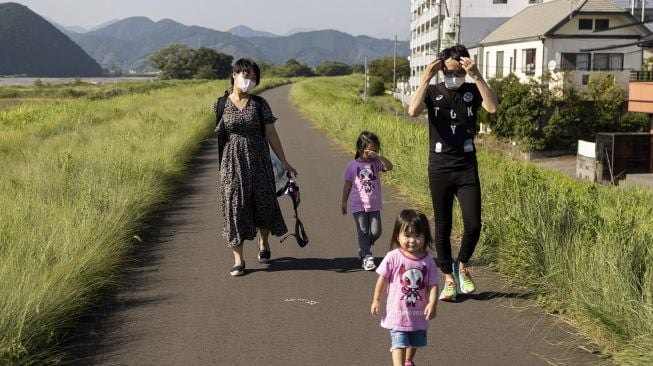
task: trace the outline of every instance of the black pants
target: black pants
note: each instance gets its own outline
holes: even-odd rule
[[[452,253],[451,246],[452,216],[454,196],[458,199],[461,208],[464,228],[460,250],[458,254],[458,260],[463,263],[467,263],[471,257],[480,237],[481,227],[481,193],[478,172],[476,168],[467,170],[445,173],[429,171],[429,183],[435,216],[435,243],[438,264],[443,273],[448,274],[452,273]]]

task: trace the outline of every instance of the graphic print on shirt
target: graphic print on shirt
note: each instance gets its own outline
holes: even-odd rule
[[[417,268],[412,268],[406,269],[404,265],[402,264],[399,270],[400,280],[403,295],[400,300],[405,300],[407,307],[415,307],[417,302],[423,299],[420,293],[426,286],[425,279],[427,272],[427,267],[423,266],[421,270]]]
[[[377,180],[377,176],[374,172],[372,167],[366,167],[362,168],[358,167],[357,170],[357,177],[360,183],[360,189],[369,194],[374,190],[375,186],[373,182]]]

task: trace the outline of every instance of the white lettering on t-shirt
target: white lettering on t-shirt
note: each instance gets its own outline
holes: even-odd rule
[[[474,115],[472,109],[473,108],[469,106],[467,107],[468,117],[473,117]]]
[[[450,125],[452,132],[453,135],[455,135],[456,125]]]
[[[455,110],[450,110],[450,115],[452,119],[456,119],[456,115],[457,116],[455,112],[453,111]]]
[[[435,117],[439,116],[438,115],[438,113],[439,107],[434,107]]]

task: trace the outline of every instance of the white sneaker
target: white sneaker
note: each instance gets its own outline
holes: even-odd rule
[[[374,262],[374,257],[371,255],[367,255],[363,260],[362,268],[367,271],[372,271],[376,269],[376,265]]]

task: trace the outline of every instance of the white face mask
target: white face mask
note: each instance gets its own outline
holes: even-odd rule
[[[464,76],[460,77],[450,76],[445,76],[444,78],[444,82],[447,89],[457,90],[465,81],[465,77]]]
[[[256,82],[250,79],[244,77],[240,74],[238,74],[236,78],[236,86],[241,92],[245,93],[251,90],[256,86]]]

